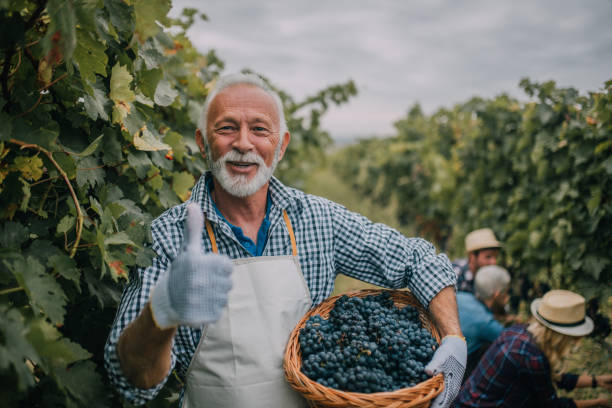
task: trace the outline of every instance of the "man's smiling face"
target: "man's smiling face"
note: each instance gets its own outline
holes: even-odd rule
[[[206,137],[208,142],[205,150],[211,165],[212,172],[223,188],[231,194],[240,197],[251,195],[265,185],[270,178],[276,165],[284,153],[288,139],[279,134],[279,117],[275,101],[268,93],[256,86],[249,84],[235,84],[221,91],[210,104],[207,117]]]

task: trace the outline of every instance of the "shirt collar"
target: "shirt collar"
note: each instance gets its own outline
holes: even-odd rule
[[[299,203],[296,190],[285,186],[275,177],[271,177],[269,185],[269,195],[271,203],[271,211],[277,209],[290,211],[297,210]],[[193,188],[189,201],[194,202],[199,204],[205,214],[206,218],[213,222],[222,222],[222,220],[217,214],[211,197],[208,193],[206,184],[208,179],[212,180],[212,172],[206,171],[200,178]]]

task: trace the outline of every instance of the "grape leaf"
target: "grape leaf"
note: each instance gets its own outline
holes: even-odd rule
[[[140,46],[138,50],[138,54],[144,63],[147,70],[151,70],[157,68],[160,64],[164,62],[166,58],[163,53],[163,49],[159,46],[157,41],[153,38],[149,38],[145,43]]]
[[[77,45],[74,54],[74,63],[78,66],[82,79],[92,84],[96,82],[96,73],[106,77],[106,67],[108,63],[108,58],[105,52],[106,48],[103,43],[94,38],[94,33],[81,29],[77,29]]]
[[[30,323],[27,338],[31,345],[35,348],[40,359],[38,363],[42,365],[47,372],[58,368],[65,368],[69,365],[78,361],[90,358],[93,355],[77,344],[63,337],[59,331],[52,325],[43,319],[37,319]]]
[[[11,263],[4,261],[5,265],[11,270],[20,286],[24,289],[28,297],[34,306],[34,311],[42,310],[49,318],[53,323],[63,323],[63,319],[65,314],[65,308],[67,297],[60,286],[53,277],[46,273],[45,269],[37,260],[30,256],[25,260],[22,258],[16,260]]]
[[[193,186],[195,182],[194,177],[190,173],[186,172],[182,172],[178,173],[173,173],[172,182],[172,187],[175,193],[184,201],[188,199],[190,194],[190,190]]]
[[[178,95],[178,91],[172,88],[172,86],[169,81],[164,79],[158,82],[154,96],[155,103],[161,106],[167,106],[171,104],[175,100]]]
[[[145,152],[136,151],[131,153],[127,157],[129,165],[133,168],[139,178],[143,178],[145,177],[149,167],[152,165],[151,161],[148,156]]]
[[[167,20],[166,14],[167,15],[171,7],[171,0],[134,0],[135,28],[135,33],[142,43],[159,32],[161,28],[157,22],[165,23]]]
[[[102,142],[103,164],[108,165],[115,164],[123,161],[122,149],[116,133],[112,128],[105,128],[103,132],[104,137]]]
[[[9,248],[19,248],[28,238],[28,229],[24,226],[18,222],[8,221],[0,225],[0,247],[8,249]]]
[[[18,389],[23,392],[27,387],[34,385],[34,375],[28,368],[25,361],[26,359],[35,360],[39,360],[37,353],[30,343],[26,339],[26,335],[28,330],[25,325],[24,318],[18,310],[14,308],[8,309],[8,305],[0,304],[0,313],[3,317],[0,321],[0,370],[7,370],[11,365],[17,374],[18,380]]]
[[[110,92],[109,96],[115,103],[126,102],[132,102],[135,97],[135,93],[131,90],[130,85],[133,78],[127,69],[118,62],[117,62],[112,69],[110,84]]]
[[[92,120],[96,120],[98,117],[105,121],[109,120],[107,109],[110,104],[110,100],[106,97],[106,91],[102,83],[92,82],[91,85],[93,92],[90,96],[89,94],[84,95],[84,105],[86,113]]]
[[[159,83],[163,76],[163,71],[160,69],[151,69],[153,70],[142,71],[139,73],[138,82],[139,87],[142,91],[144,95],[150,98],[154,98],[155,92],[157,88],[157,84]]]
[[[79,152],[72,151],[71,149],[65,148],[65,150],[69,152],[73,155],[82,157],[87,156],[88,156],[94,153],[100,144],[103,138],[103,134],[99,136],[87,146],[84,150],[79,153]]]
[[[584,260],[583,266],[585,271],[589,274],[596,280],[598,280],[602,271],[610,262],[609,260],[602,257],[598,257],[594,255],[587,255]]]
[[[187,150],[183,142],[183,137],[179,132],[169,131],[164,137],[164,142],[171,146],[173,154],[173,158],[182,164],[184,158],[187,153]]]
[[[95,157],[89,156],[79,160],[78,165],[76,179],[78,187],[82,187],[86,184],[88,184],[92,187],[95,187],[97,185],[103,185],[105,181],[105,172],[101,167],[98,160]]]
[[[158,190],[158,197],[162,206],[166,208],[169,208],[180,203],[177,199],[176,194],[170,188],[166,183],[162,188]]]
[[[121,232],[116,233],[105,238],[104,243],[106,245],[123,245],[121,244],[132,245],[138,247],[128,236],[125,232],[121,231]]]
[[[134,135],[134,139],[133,141],[134,145],[138,150],[149,151],[165,150],[169,150],[172,148],[170,146],[164,143],[155,137],[148,129],[144,128],[139,134]]]
[[[76,265],[75,261],[71,258],[64,254],[57,254],[50,257],[48,261],[47,265],[52,268],[54,272],[58,274],[64,278],[74,282],[76,287],[79,292],[80,290],[80,273]]]
[[[62,152],[54,152],[53,155],[54,160],[55,160],[66,174],[69,179],[73,179],[76,175],[76,164],[73,158],[69,154]]]
[[[20,171],[22,176],[27,179],[36,181],[42,176],[43,172],[43,163],[41,159],[37,156],[17,156],[14,161],[13,169]]]
[[[46,9],[51,20],[46,39],[52,47],[56,42],[59,47],[63,60],[70,61],[77,45],[76,26],[76,17],[73,2],[69,0],[49,0],[46,4]]]
[[[63,234],[67,232],[72,228],[74,227],[76,218],[70,215],[65,215],[60,221],[57,225],[57,233],[59,234]]]
[[[54,371],[54,375],[60,388],[68,392],[69,395],[76,400],[78,406],[85,406],[93,408],[102,407],[107,407],[109,394],[103,385],[103,380],[96,371],[96,367],[94,363],[90,361],[79,362],[68,368]]]
[[[133,8],[128,3],[121,0],[104,0],[104,7],[108,12],[110,21],[115,28],[121,32],[131,32],[134,26],[133,17]]]

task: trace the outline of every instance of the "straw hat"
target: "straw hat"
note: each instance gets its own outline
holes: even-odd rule
[[[559,333],[570,336],[583,336],[587,335],[593,331],[594,325],[592,319],[586,316],[585,298],[576,293],[565,290],[551,290],[545,294],[542,298],[535,299],[531,304],[531,312],[538,321],[545,326]]]
[[[475,230],[466,235],[465,239],[466,253],[487,248],[499,248],[503,246],[496,238],[493,232],[490,228],[484,228]]]

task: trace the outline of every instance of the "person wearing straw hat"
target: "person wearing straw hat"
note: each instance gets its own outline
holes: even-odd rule
[[[583,407],[609,406],[612,401],[608,398],[600,398],[585,400],[558,397],[553,382],[557,380],[560,387],[569,390],[579,387],[602,387],[612,390],[612,375],[608,374],[596,376],[567,374],[560,376],[556,373],[561,367],[564,358],[581,338],[592,332],[594,327],[593,322],[586,314],[585,299],[579,294],[566,290],[551,290],[542,297],[534,300],[531,304],[532,317],[528,325],[516,325],[504,330],[489,348],[461,389],[454,406],[459,407]]]
[[[474,278],[477,272],[481,267],[489,265],[496,265],[500,249],[502,245],[497,239],[491,228],[482,228],[469,232],[465,238],[465,250],[467,254],[467,258],[454,260],[453,267],[457,276],[457,290],[462,291],[473,292],[473,286]]]
[[[322,302],[332,293],[336,275],[340,273],[381,286],[398,289],[408,287],[421,304],[428,309],[443,339],[426,368],[430,374],[444,374],[445,387],[431,406],[448,407],[459,390],[467,356],[466,345],[460,330],[454,286],[456,277],[446,255],[437,253],[434,246],[423,239],[406,237],[390,227],[372,222],[334,202],[287,187],[271,175],[288,147],[290,135],[285,122],[281,98],[259,77],[252,74],[236,74],[219,78],[210,90],[202,110],[195,136],[196,142],[210,169],[197,182],[188,201],[170,209],[152,222],[151,229],[155,254],[151,266],[135,269],[126,287],[105,347],[105,365],[112,383],[130,403],[142,404],[156,396],[174,369],[184,384],[180,397],[182,407],[302,407],[306,402],[286,381],[282,367],[284,351],[291,331],[309,308]]]

